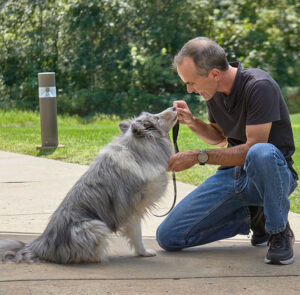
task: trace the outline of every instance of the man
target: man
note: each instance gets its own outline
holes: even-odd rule
[[[204,244],[241,234],[247,235],[251,228],[253,232],[252,245],[264,245],[268,239],[269,248],[265,259],[265,263],[280,264],[289,264],[294,261],[293,246],[294,235],[288,223],[289,201],[288,197],[297,186],[297,174],[292,167],[293,162],[291,157],[295,149],[288,110],[277,83],[264,71],[257,69],[245,69],[238,63],[228,63],[224,49],[206,37],[198,37],[187,42],[174,59],[174,65],[181,79],[186,85],[188,93],[196,92],[206,100],[209,121],[208,125],[193,115],[184,101],[175,101],[179,123],[187,125],[203,141],[222,148],[202,150],[187,150],[171,156],[168,168],[173,171],[181,171],[189,168],[196,164],[211,164],[220,165],[218,171],[182,200],[158,228],[157,239],[161,247],[169,251],[173,251]]]

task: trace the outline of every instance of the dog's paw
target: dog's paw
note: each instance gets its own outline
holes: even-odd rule
[[[156,256],[156,251],[151,249],[146,249],[142,252],[138,253],[139,256],[145,257],[149,257]]]

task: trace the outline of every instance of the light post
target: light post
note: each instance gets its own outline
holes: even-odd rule
[[[39,149],[51,149],[64,146],[58,144],[57,119],[56,87],[55,74],[56,73],[52,72],[38,73],[39,95],[40,114],[41,130],[41,137],[42,145],[37,147]]]

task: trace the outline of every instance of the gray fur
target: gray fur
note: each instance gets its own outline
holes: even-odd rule
[[[76,182],[52,216],[44,232],[35,240],[26,244],[17,241],[7,240],[0,241],[0,262],[26,262],[47,261],[64,264],[73,263],[100,262],[103,258],[107,242],[107,236],[113,232],[119,232],[127,237],[131,246],[135,248],[137,254],[143,256],[153,256],[156,252],[144,248],[141,238],[140,220],[147,211],[158,201],[165,191],[168,180],[166,172],[169,159],[172,154],[172,147],[169,137],[168,132],[176,122],[176,110],[170,108],[157,115],[144,113],[137,117],[123,122],[119,125],[122,135],[102,149],[85,174]]]

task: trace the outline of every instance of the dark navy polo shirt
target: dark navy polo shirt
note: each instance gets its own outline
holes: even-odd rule
[[[221,129],[223,134],[228,140],[228,147],[244,144],[247,140],[246,135],[246,125],[254,125],[272,122],[272,125],[268,141],[277,147],[283,154],[289,166],[297,179],[297,174],[292,167],[293,163],[292,156],[295,150],[292,130],[288,108],[278,85],[267,72],[259,69],[248,68],[244,68],[238,63],[230,63],[231,66],[238,68],[234,83],[230,94],[226,95],[221,92],[217,92],[207,103],[209,121],[213,123],[217,123]]]

